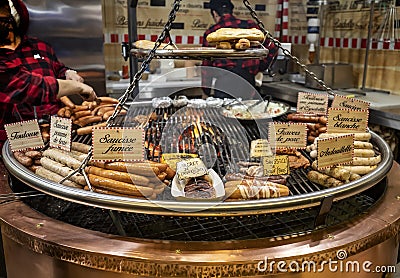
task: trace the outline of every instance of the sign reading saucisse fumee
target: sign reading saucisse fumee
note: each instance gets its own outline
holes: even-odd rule
[[[135,128],[114,128],[110,127],[106,128],[99,127],[93,129],[93,161],[116,161],[120,160],[127,161],[140,161],[144,159],[144,130]]]

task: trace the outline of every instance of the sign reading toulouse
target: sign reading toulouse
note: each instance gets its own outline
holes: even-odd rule
[[[299,92],[298,94],[297,111],[298,113],[307,114],[321,114],[325,115],[327,111],[328,105],[328,94],[319,94],[313,93]]]
[[[93,161],[115,161],[119,160],[130,161],[138,161],[144,159],[144,133],[143,129],[131,128],[93,128]]]
[[[338,109],[330,108],[328,111],[328,116],[327,131],[328,133],[347,132],[367,132],[369,114],[368,110],[360,110]]]
[[[317,146],[317,168],[322,169],[338,165],[346,164],[352,162],[353,158],[354,150],[354,134],[348,134],[343,136],[335,136],[330,138],[324,139],[319,139]]]
[[[307,125],[302,123],[270,123],[269,131],[275,130],[275,148],[298,148],[303,149],[306,147],[307,139],[306,141],[307,135]],[[268,138],[273,138],[271,133]]]
[[[72,150],[71,149],[71,142],[72,124],[72,120],[70,119],[53,116],[51,117],[50,134],[50,146],[56,148],[62,149],[68,151]]]
[[[37,120],[29,120],[31,121],[26,121],[9,124],[5,125],[5,129],[7,134],[7,138],[9,139],[10,145],[12,151],[17,151],[29,149],[35,149],[44,147],[44,143]]]

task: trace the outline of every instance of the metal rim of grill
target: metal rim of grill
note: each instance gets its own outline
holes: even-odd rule
[[[338,187],[325,189],[307,181],[305,169],[294,170],[288,184],[292,194],[291,196],[278,198],[255,200],[242,200],[226,202],[191,202],[168,200],[156,200],[152,201],[125,197],[101,194],[63,186],[35,175],[16,161],[12,155],[8,140],[3,148],[3,159],[8,170],[21,181],[38,190],[50,195],[81,204],[119,211],[159,215],[185,216],[189,214],[195,216],[230,216],[263,214],[301,209],[319,206],[326,196],[331,196],[335,202],[354,196],[370,188],[382,180],[390,170],[393,157],[388,145],[375,133],[371,132],[373,141],[381,153],[382,159],[376,170],[364,176],[360,179]],[[90,140],[90,137],[82,137],[77,140]],[[249,135],[256,137],[253,130]],[[140,109],[136,113],[142,113]]]

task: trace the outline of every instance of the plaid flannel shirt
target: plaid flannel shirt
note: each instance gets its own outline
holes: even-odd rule
[[[34,109],[37,113],[39,119],[44,114],[50,115],[55,114],[60,107],[60,103],[57,99],[58,87],[57,79],[65,79],[65,73],[68,68],[58,60],[52,47],[47,43],[34,38],[25,36],[18,47],[14,50],[4,48],[0,48],[0,133],[4,133],[4,124],[25,120],[34,119]]]
[[[202,62],[202,66],[217,67],[222,68],[228,70],[233,68],[237,66],[240,61],[241,67],[247,71],[251,74],[255,76],[258,72],[266,70],[273,62],[278,53],[278,47],[272,42],[268,39],[266,39],[264,45],[269,51],[268,57],[264,59],[256,59],[234,60],[227,59],[205,60]],[[209,34],[221,28],[255,28],[259,29],[258,25],[252,20],[241,20],[230,14],[224,14],[216,24],[212,26],[204,33],[203,42],[203,47],[208,47],[209,45],[206,38]],[[205,70],[202,73],[202,83],[203,89],[207,95],[209,93],[212,82],[213,76],[209,76]]]

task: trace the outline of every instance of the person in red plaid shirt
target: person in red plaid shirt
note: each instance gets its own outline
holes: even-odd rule
[[[274,43],[267,39],[264,43],[264,45],[269,51],[268,57],[262,60],[258,59],[235,60],[225,59],[207,60],[203,61],[202,66],[222,68],[240,76],[246,80],[255,88],[255,78],[256,74],[269,68],[273,63],[278,53],[278,48]],[[211,14],[216,24],[211,26],[204,34],[203,41],[203,46],[208,47],[209,45],[206,38],[209,34],[221,28],[239,28],[246,29],[255,28],[259,29],[258,25],[253,20],[240,20],[233,15],[234,6],[230,0],[210,0],[209,5],[211,12]],[[217,71],[204,69],[202,71],[202,87],[205,94],[209,96],[211,93],[212,82],[215,77],[215,88],[226,88],[226,85],[231,81],[233,76],[231,75],[221,73],[215,76]],[[214,90],[214,97],[223,98],[227,97],[232,99],[231,95],[219,90]]]
[[[61,106],[60,97],[79,93],[84,99],[93,100],[97,97],[93,88],[83,83],[83,79],[74,71],[68,68],[58,60],[54,50],[48,43],[26,35],[29,24],[29,13],[24,3],[20,0],[0,0],[0,148],[6,139],[5,124],[33,119],[55,114]]]

